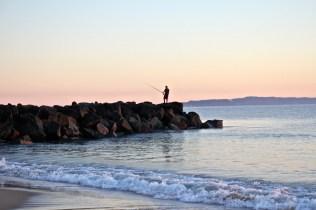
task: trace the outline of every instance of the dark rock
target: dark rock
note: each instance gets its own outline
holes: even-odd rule
[[[41,120],[36,116],[31,113],[26,113],[21,115],[15,119],[14,126],[21,134],[22,135],[28,135],[35,141],[45,140],[46,136],[43,128],[43,124]]]
[[[157,106],[164,108],[165,110],[168,109],[172,109],[175,114],[177,114],[182,115],[183,113],[183,104],[178,102],[171,102],[173,103],[160,104]]]
[[[101,123],[108,128],[110,128],[113,123],[112,121],[112,124],[109,120],[105,119],[101,119],[100,122]]]
[[[175,130],[179,131],[180,129],[178,126],[172,123],[170,123],[168,127],[169,129],[174,130]]]
[[[84,137],[89,138],[98,139],[96,138],[101,138],[105,135],[103,135],[96,130],[91,128],[84,128],[83,127],[82,132],[84,136]]]
[[[122,116],[121,115],[119,112],[118,104],[116,103],[110,104],[106,103],[97,106],[97,114],[101,116],[103,118],[111,121],[118,122]]]
[[[173,118],[175,118],[176,114],[174,112],[172,108],[166,108],[164,112],[162,120],[165,125],[166,125],[170,124]]]
[[[121,118],[121,119],[118,124],[118,131],[120,132],[129,133],[129,134],[134,132],[133,129],[129,123],[125,118]]]
[[[76,119],[80,118],[81,116],[79,108],[79,106],[74,105],[72,106],[66,106],[62,107],[58,106],[59,107],[54,106],[57,112],[61,113],[65,115],[70,116]]]
[[[164,128],[162,127],[164,127],[162,122],[160,121],[158,117],[153,117],[150,121],[150,125],[153,130],[160,130]]]
[[[62,126],[62,135],[64,135],[71,138],[79,137],[80,133],[80,132],[76,119],[72,118],[74,117],[65,116],[63,125]]]
[[[33,143],[31,137],[29,135],[25,135],[19,139],[19,143],[25,145],[29,145]]]
[[[218,120],[214,119],[216,120],[207,120],[207,121],[203,123],[201,127],[204,128],[223,128],[223,122],[222,120]]]
[[[79,103],[78,106],[80,115],[82,118],[87,114],[91,112],[96,112],[94,104],[86,103]]]
[[[187,114],[188,122],[189,127],[198,128],[200,128],[202,125],[202,121],[200,119],[199,115],[197,113],[193,112],[190,112]]]
[[[128,121],[131,126],[135,132],[141,132],[142,128],[142,122],[138,114],[131,116],[128,117]]]
[[[159,110],[157,106],[149,102],[143,102],[145,103],[141,103],[137,105],[137,110],[136,110],[140,116],[142,118],[148,120],[154,117],[155,116],[157,116],[159,112]]]
[[[38,115],[37,116],[42,120],[50,120],[48,119],[52,120],[52,118],[55,118],[57,114],[57,112],[53,107],[45,106],[41,106],[39,109]]]
[[[100,122],[100,124],[99,122],[96,126],[97,131],[103,136],[105,136],[109,134],[109,130],[104,124]]]
[[[39,113],[39,108],[38,106],[30,105],[18,105],[17,108],[20,115],[23,114],[28,114],[37,115],[38,111]]]
[[[152,126],[150,121],[143,121],[141,124],[141,128],[140,132],[143,133],[149,133],[153,131]]]
[[[130,102],[125,103],[120,101],[115,103],[78,103],[74,102],[69,106],[60,106],[56,105],[52,107],[47,106],[19,105],[15,106],[11,105],[0,105],[0,139],[14,143],[19,143],[19,140],[27,136],[34,142],[47,140],[52,141],[83,138],[102,138],[106,136],[114,136],[135,133],[146,133],[164,129],[182,130],[189,128],[223,128],[223,123],[219,120],[208,121],[202,124],[199,116],[196,112],[183,113],[183,104],[176,102],[156,105],[149,102],[140,103]]]
[[[80,122],[81,126],[86,128],[95,127],[97,123],[98,124],[101,120],[101,117],[97,115],[97,114],[93,112],[88,112],[90,113],[86,113]]]
[[[172,118],[171,123],[172,124],[176,125],[179,129],[183,130],[188,128],[188,119],[185,117],[181,115],[176,115]]]
[[[165,115],[165,109],[161,107],[160,108],[158,113],[158,117],[161,121],[164,117]]]
[[[13,140],[17,139],[21,134],[19,131],[14,128],[11,130],[11,133],[9,137],[7,139],[12,141]]]
[[[0,139],[7,140],[13,139],[11,138],[13,131],[14,133],[13,122],[13,121],[9,119],[5,122],[1,122],[0,125]]]
[[[113,123],[113,124],[111,128],[111,133],[115,138],[117,136],[117,132],[116,134],[118,128],[117,125],[117,123]]]
[[[48,140],[57,140],[61,138],[62,137],[61,132],[61,127],[57,122],[53,121],[48,121],[44,122],[44,130],[46,134]]]

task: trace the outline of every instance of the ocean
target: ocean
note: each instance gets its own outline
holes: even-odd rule
[[[200,114],[203,121],[209,119],[224,119],[224,129],[173,131],[131,135],[117,138],[110,138],[88,141],[73,141],[61,144],[50,144],[38,143],[31,145],[0,145],[0,184],[11,185],[62,193],[55,198],[48,196],[23,207],[23,209],[63,209],[76,208],[105,209],[296,209],[300,210],[316,209],[316,105],[282,105],[278,106],[233,106],[211,107],[185,107],[185,111],[194,111]]]

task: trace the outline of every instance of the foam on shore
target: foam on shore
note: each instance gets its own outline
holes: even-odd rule
[[[169,172],[123,168],[102,167],[76,166],[72,167],[68,166],[44,165],[14,162],[8,162],[3,157],[0,163],[0,175],[14,177],[19,177],[29,179],[72,184],[100,189],[107,189],[131,192],[152,197],[161,199],[176,200],[184,202],[200,203],[207,204],[217,204],[229,207],[233,207],[257,209],[316,209],[316,192],[310,192],[302,187],[298,188],[260,181],[248,182],[239,180],[227,181],[215,178],[177,174]]]

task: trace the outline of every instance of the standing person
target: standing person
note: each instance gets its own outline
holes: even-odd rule
[[[168,103],[168,99],[170,90],[169,90],[168,86],[165,86],[165,88],[163,92],[163,97],[164,103]]]

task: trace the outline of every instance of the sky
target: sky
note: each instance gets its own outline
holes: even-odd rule
[[[296,96],[316,97],[316,0],[310,0],[185,0],[20,0],[0,0],[0,103],[47,104],[68,104],[73,101],[100,102],[129,101],[152,101],[157,103],[162,101],[162,94],[149,87],[148,84],[162,90],[166,84],[170,87],[170,101],[185,101],[197,99],[231,98],[249,96]]]

